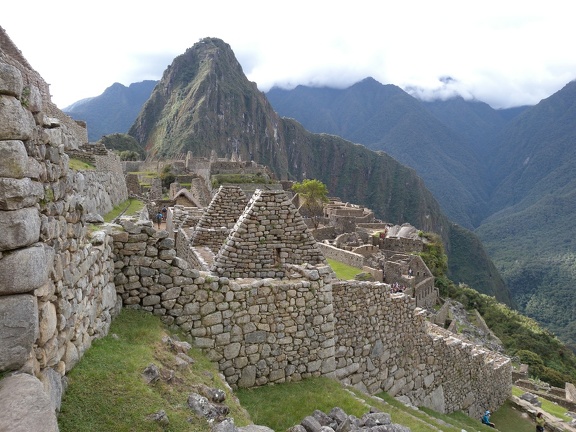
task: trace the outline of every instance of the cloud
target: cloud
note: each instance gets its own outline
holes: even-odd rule
[[[218,37],[230,45],[249,79],[265,91],[275,85],[290,88],[298,85],[346,87],[369,76],[384,84],[395,84],[423,97],[448,97],[455,94],[484,101],[497,108],[536,103],[576,78],[576,58],[572,54],[576,31],[570,11],[563,0],[508,2],[492,0],[474,3],[452,0],[396,2],[359,0],[355,2],[294,0],[288,4],[263,0],[204,2],[133,0],[117,1],[107,0],[79,5],[74,0],[53,0],[48,10],[40,0],[9,2],[3,6],[3,26],[34,68],[50,83],[54,102],[62,107],[82,98],[99,95],[114,82],[128,83],[159,78],[175,57],[204,37]],[[453,81],[442,82],[448,75]],[[43,13],[29,13],[41,9]]]

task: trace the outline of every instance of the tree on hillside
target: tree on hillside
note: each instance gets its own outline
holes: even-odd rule
[[[328,190],[325,184],[318,180],[314,179],[305,179],[301,182],[297,182],[293,184],[292,189],[299,197],[300,205],[298,209],[299,211],[303,207],[306,209],[309,216],[313,217],[314,226],[317,228],[318,224],[317,216],[322,215],[323,204],[329,201],[328,198]]]

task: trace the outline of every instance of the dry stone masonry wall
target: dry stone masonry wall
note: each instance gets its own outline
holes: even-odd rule
[[[245,211],[237,222],[225,243],[216,256],[213,271],[222,276],[237,278],[243,277],[276,278],[281,278],[285,276],[285,265],[290,264],[325,264],[325,259],[316,246],[316,242],[310,233],[298,212],[283,191],[267,191],[257,190],[251,199]]]
[[[282,280],[272,279],[233,280],[190,268],[186,261],[176,256],[172,241],[165,231],[155,232],[150,222],[122,221],[123,230],[113,230],[117,292],[121,295],[125,307],[141,309],[159,316],[164,323],[177,326],[194,336],[196,345],[206,350],[211,359],[217,363],[231,385],[245,387],[327,374],[334,370],[334,316],[332,310],[331,280],[333,271],[328,267],[287,266],[292,278]]]
[[[19,371],[0,381],[0,407],[13,406],[15,410],[3,410],[0,416],[0,430],[57,430],[55,413],[59,408],[64,376],[90,346],[93,339],[106,335],[113,316],[118,312],[116,291],[112,281],[113,267],[110,241],[104,233],[89,234],[85,220],[87,207],[92,207],[98,212],[102,202],[111,202],[109,191],[98,192],[93,180],[69,169],[67,149],[78,148],[86,143],[86,130],[59,111],[49,100],[48,85],[29,67],[0,27],[0,228],[2,232],[0,243],[0,372]],[[115,186],[121,190],[126,186],[121,182]]]
[[[215,195],[195,228],[192,238],[192,244],[196,246],[200,245],[209,247],[214,253],[218,252],[247,205],[248,199],[242,190],[237,186],[221,186]]]
[[[473,417],[479,417],[487,407],[499,407],[511,393],[511,366],[508,358],[463,342],[435,326],[427,328],[424,314],[415,309],[413,299],[403,294],[391,294],[387,285],[363,282],[347,281],[333,283],[334,312],[336,319],[336,376],[342,381],[373,393],[381,389],[393,396],[406,395],[417,406],[423,405],[442,412],[463,410]]]

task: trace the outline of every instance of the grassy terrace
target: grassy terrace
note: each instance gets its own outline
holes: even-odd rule
[[[344,280],[349,280],[353,279],[358,274],[362,272],[362,269],[355,267],[350,266],[341,262],[328,258],[327,259],[328,263],[339,279]]]
[[[126,201],[122,203],[117,205],[107,214],[104,217],[105,222],[110,222],[112,221],[121,214],[129,216],[130,215],[136,215],[144,207],[144,203],[139,200],[130,198]]]
[[[194,415],[187,405],[188,396],[198,384],[224,389],[227,393],[226,404],[230,409],[236,427],[254,423],[267,426],[279,432],[297,424],[317,409],[327,413],[334,407],[340,407],[347,413],[360,417],[372,407],[390,414],[393,422],[410,427],[413,432],[441,431],[450,432],[494,430],[480,424],[479,420],[470,418],[460,412],[444,415],[427,409],[417,410],[408,408],[384,392],[372,397],[327,378],[314,378],[302,381],[240,390],[231,395],[214,366],[199,350],[193,349],[188,353],[196,362],[184,369],[176,366],[175,355],[161,339],[166,336],[183,340],[185,336],[171,331],[161,324],[157,317],[139,311],[123,309],[113,323],[108,336],[95,342],[75,368],[68,375],[69,385],[64,397],[59,418],[60,432],[112,431],[118,432],[139,431],[210,431],[210,424]],[[501,431],[520,432],[533,430],[533,424],[507,403],[491,417]],[[154,384],[146,384],[142,376],[144,369],[153,363],[163,371],[173,370],[176,374],[169,380],[162,378]],[[169,425],[163,426],[149,419],[149,415],[164,409],[170,421]]]

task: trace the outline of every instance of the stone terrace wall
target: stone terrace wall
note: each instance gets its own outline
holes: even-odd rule
[[[195,337],[195,344],[206,351],[210,359],[216,362],[230,384],[236,387],[248,387],[327,374],[334,371],[334,316],[332,312],[331,278],[333,273],[328,266],[313,268],[291,266],[290,271],[296,278],[283,280],[263,279],[245,280],[241,283],[206,272],[191,269],[185,261],[175,256],[172,239],[167,238],[167,232],[156,232],[149,222],[122,221],[124,230],[117,230],[112,233],[116,258],[116,287],[126,307],[141,309],[159,316],[165,324],[177,326]]]
[[[328,244],[318,242],[317,246],[326,258],[335,259],[333,260],[339,261],[351,266],[358,268],[362,268],[364,265],[364,261],[365,259],[363,255],[342,249],[336,247]]]
[[[463,410],[473,417],[479,417],[487,407],[499,407],[511,392],[511,363],[508,359],[442,334],[433,334],[427,330],[424,315],[415,308],[413,299],[402,294],[390,294],[386,285],[348,281],[333,283],[334,312],[336,319],[336,376],[342,381],[372,393],[382,389],[393,396],[406,395],[417,406],[423,405],[442,412]]]
[[[69,171],[66,149],[81,146],[85,137],[85,131],[79,133],[52,117],[54,106],[45,104],[43,93],[47,87],[31,71],[25,76],[21,75],[23,64],[14,60],[10,65],[2,60],[6,58],[4,40],[0,45],[0,229],[2,233],[0,243],[0,371],[18,371],[23,373],[5,378],[0,386],[0,402],[12,398],[12,386],[17,387],[22,398],[32,400],[50,400],[46,411],[38,412],[40,405],[27,405],[28,413],[17,421],[24,422],[36,416],[42,419],[41,426],[28,427],[27,430],[55,430],[55,412],[59,407],[63,388],[62,379],[90,346],[93,339],[106,334],[116,309],[116,294],[111,279],[113,268],[110,241],[103,232],[88,235],[85,221],[85,200],[81,194],[86,188],[83,175]],[[5,413],[0,413],[0,430],[6,430]],[[38,87],[24,93],[24,82]],[[40,384],[28,386],[31,381]]]

